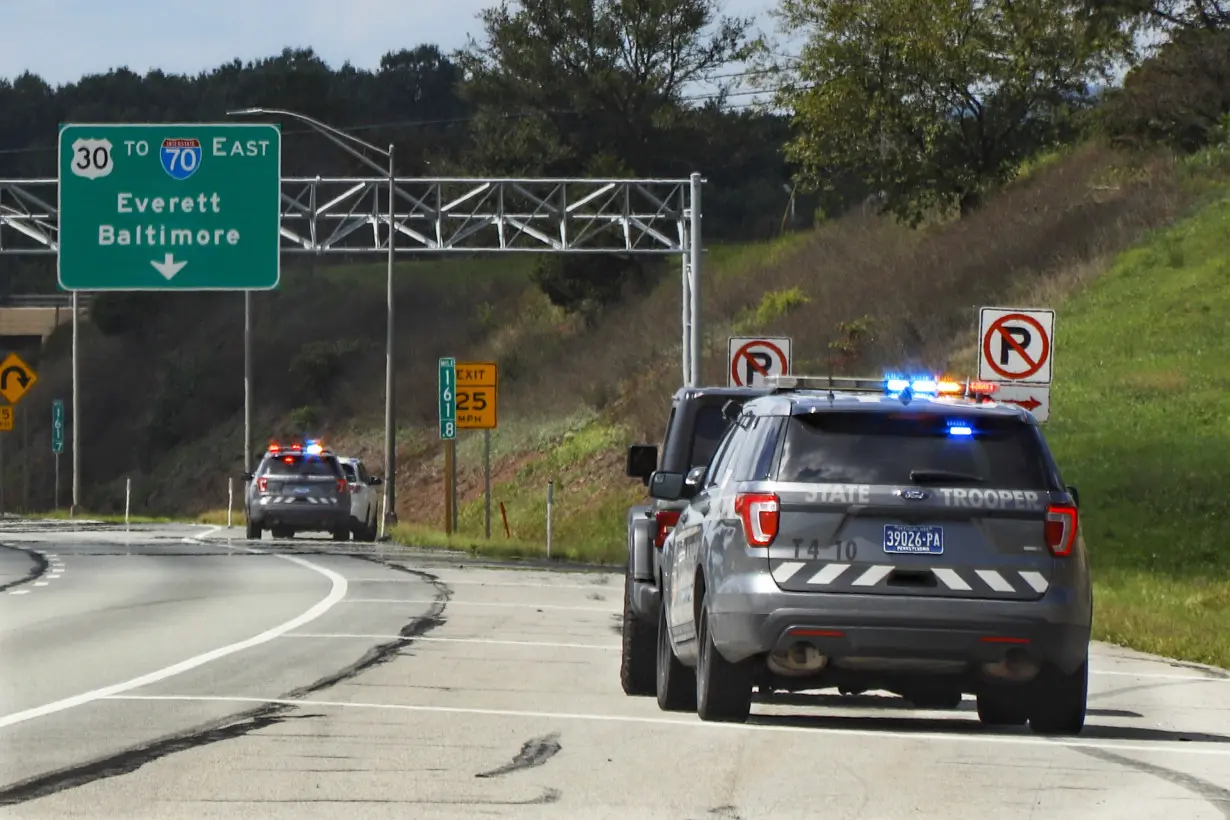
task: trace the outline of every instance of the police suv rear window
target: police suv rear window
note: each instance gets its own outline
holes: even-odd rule
[[[341,475],[338,463],[334,458],[327,457],[293,454],[286,454],[272,457],[268,460],[265,474],[272,476],[302,476],[306,475],[335,476]]]
[[[1048,489],[1047,467],[1033,428],[1015,419],[968,415],[955,419],[931,413],[906,412],[887,413],[865,412],[824,412],[793,416],[788,424],[776,480],[789,482],[906,485],[928,480],[937,485],[951,484],[1039,489]],[[954,474],[948,481],[944,474]]]
[[[693,433],[693,442],[690,462],[691,468],[709,464],[717,447],[725,433],[729,423],[723,414],[720,406],[708,405],[698,408]]]

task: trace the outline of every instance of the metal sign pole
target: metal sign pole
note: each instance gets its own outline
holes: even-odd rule
[[[492,498],[491,447],[491,429],[484,429],[484,479],[485,501],[485,537],[490,540],[491,534],[491,502]]]
[[[79,300],[78,291],[72,291],[72,363],[71,367],[72,379],[72,498],[70,509],[70,517],[75,516],[80,504],[80,417],[78,351]]]

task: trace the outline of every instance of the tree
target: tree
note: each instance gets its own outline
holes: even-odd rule
[[[515,11],[503,0],[482,14],[485,43],[473,42],[458,58],[467,77],[466,96],[476,107],[474,160],[487,173],[622,177],[659,175],[688,149],[672,139],[689,116],[683,90],[746,54],[749,20],[719,17],[717,0],[520,0]],[[565,258],[540,260],[534,279],[553,303],[592,318],[600,308],[617,300],[627,287],[645,283],[646,267],[634,259]]]
[[[749,20],[718,16],[718,0],[521,0],[514,11],[506,0],[482,13],[485,43],[472,42],[458,58],[467,77],[466,95],[477,107],[476,140],[492,171],[506,171],[512,166],[552,173],[586,172],[591,158],[604,155],[620,158],[634,172],[643,173],[655,163],[664,132],[683,115],[683,89],[746,54]]]
[[[1111,94],[1099,113],[1105,132],[1116,142],[1137,145],[1159,142],[1190,153],[1226,136],[1225,120],[1230,111],[1230,29],[1213,29],[1201,27],[1183,27],[1175,30],[1172,37],[1158,49],[1156,55],[1133,68],[1126,76],[1122,87]]]
[[[805,186],[825,188],[836,170],[849,169],[881,193],[884,208],[916,224],[929,209],[971,211],[987,188],[1011,178],[1022,160],[1061,138],[1075,111],[1088,102],[1091,81],[1108,76],[1115,57],[1126,52],[1128,39],[1124,29],[1088,12],[1080,0],[783,0],[782,17],[791,30],[807,32],[808,38],[789,83],[783,85],[778,99],[793,108],[797,132],[786,148]]]
[[[1230,28],[1230,3],[1225,0],[1086,0],[1087,12],[1130,20],[1149,28],[1163,30],[1184,29],[1218,30]]]

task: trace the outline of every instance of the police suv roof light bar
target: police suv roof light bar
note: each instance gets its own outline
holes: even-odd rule
[[[994,382],[970,380],[960,381],[943,377],[909,378],[900,377],[878,378],[790,375],[773,375],[766,378],[767,385],[776,393],[803,390],[852,392],[885,394],[899,396],[906,400],[913,396],[931,396],[947,398],[960,398],[987,401],[997,388]]]

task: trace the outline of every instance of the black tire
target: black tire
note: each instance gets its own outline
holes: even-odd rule
[[[294,535],[294,530],[286,527],[275,527],[271,529],[271,536],[276,539],[291,539]]]
[[[261,540],[262,536],[262,528],[258,525],[248,522],[246,525],[246,538],[249,540]]]
[[[670,644],[668,628],[666,622],[666,607],[664,599],[659,615],[657,635],[656,670],[656,691],[658,706],[665,711],[693,711],[696,707],[696,681],[695,670],[685,665],[675,656]]]
[[[336,542],[341,542],[348,541],[350,537],[350,530],[347,528],[343,528],[332,531],[332,540]]]
[[[1031,689],[1024,687],[988,687],[977,692],[977,711],[981,723],[986,726],[1024,726],[1029,719]]]
[[[722,656],[714,645],[708,626],[708,604],[702,599],[700,614],[696,626],[699,651],[699,661],[696,673],[696,689],[697,711],[700,718],[706,721],[745,722],[750,714],[754,669],[752,659],[746,659],[737,663],[731,663]]]
[[[641,620],[631,608],[632,578],[626,573],[623,609],[620,680],[624,693],[630,696],[648,696],[656,693],[657,636],[656,625]]]
[[[372,519],[370,524],[366,526],[363,535],[363,540],[366,542],[375,542],[378,536],[379,529],[378,528],[377,513],[373,508],[372,515]]]
[[[1051,665],[1044,667],[1035,686],[1029,723],[1032,732],[1045,735],[1079,735],[1083,729],[1087,710],[1088,678],[1088,663],[1087,658],[1073,674],[1067,676]]]

